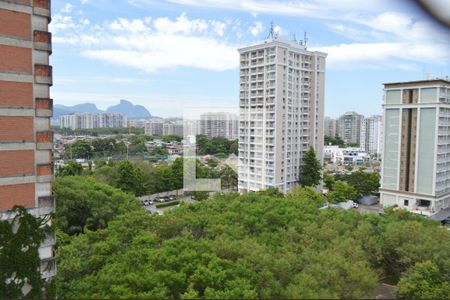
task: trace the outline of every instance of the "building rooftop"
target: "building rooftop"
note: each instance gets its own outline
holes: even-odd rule
[[[450,80],[448,76],[441,78],[426,79],[420,80],[407,81],[403,82],[399,82],[383,83],[383,85],[397,85],[416,84],[437,83],[439,82],[443,83],[450,84]]]

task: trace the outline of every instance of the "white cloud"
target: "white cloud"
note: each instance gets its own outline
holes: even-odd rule
[[[250,26],[249,29],[250,33],[254,36],[256,37],[257,36],[262,32],[264,27],[263,28],[263,23],[259,21],[258,21],[253,24],[255,25]]]
[[[80,34],[78,28],[86,23],[78,19],[76,24],[70,16],[59,16],[55,25],[56,32],[66,28],[65,34],[56,34],[53,41],[58,44],[80,45],[81,54],[86,57],[99,60],[107,63],[130,67],[148,72],[153,72],[163,69],[173,69],[179,67],[191,67],[203,69],[221,71],[236,68],[238,64],[238,57],[237,46],[229,44],[224,37],[228,24],[233,25],[231,20],[224,21],[201,19],[191,19],[184,13],[174,19],[163,17],[153,19],[149,17],[140,19],[133,19],[119,18],[108,23],[103,26],[96,24],[90,26]]]
[[[362,43],[344,44],[314,48],[313,50],[321,51],[328,54],[327,63],[336,68],[350,69],[356,66],[366,68],[386,68],[390,69],[394,68],[407,69],[412,69],[412,65],[404,62],[406,61],[412,62],[417,61],[422,62],[426,61],[439,64],[448,59],[449,48],[444,46],[439,46],[427,44],[397,43]]]
[[[71,13],[73,8],[73,5],[71,3],[67,3],[61,10],[61,12],[66,13]]]
[[[85,4],[88,3],[89,0],[80,0],[81,4]]]
[[[54,16],[51,25],[55,43],[64,43],[80,47],[80,52],[83,56],[109,63],[152,72],[180,67],[189,67],[221,71],[236,68],[238,64],[237,49],[241,44],[247,44],[256,37],[260,38],[265,29],[261,21],[255,20],[252,24],[238,20],[226,20],[190,18],[184,13],[175,18],[164,17],[154,18],[118,18],[110,22],[92,24],[88,19],[59,13]],[[342,7],[331,0],[292,1],[220,0],[166,0],[166,1],[188,5],[244,10],[260,13],[283,14],[307,14],[311,17],[327,18],[326,22],[330,29],[347,37],[348,41],[338,44],[318,45],[312,36],[310,42],[315,48],[328,53],[329,66],[333,68],[409,68],[418,63],[445,64],[450,62],[450,38],[448,34],[440,33],[427,22],[418,20],[404,13],[394,12],[378,12],[375,3],[370,0],[360,14],[350,14],[363,5],[358,2],[349,8],[350,13],[335,14]],[[274,30],[282,39],[290,34],[287,30],[275,25]],[[155,0],[133,0],[134,4],[148,4]],[[351,0],[342,0],[350,5]]]

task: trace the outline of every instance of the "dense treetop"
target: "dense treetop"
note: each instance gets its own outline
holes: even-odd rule
[[[137,206],[129,204],[126,210],[116,210],[106,227],[93,231],[86,229],[84,234],[65,238],[58,248],[59,263],[56,283],[59,298],[351,298],[370,296],[373,289],[382,281],[395,283],[400,279],[398,291],[411,298],[425,295],[430,298],[441,296],[450,272],[450,234],[435,223],[400,211],[388,211],[386,215],[360,214],[356,211],[318,210],[324,200],[322,195],[311,188],[296,190],[286,196],[272,190],[239,196],[234,193],[219,195],[197,204],[183,204],[177,209],[162,216],[151,216]],[[94,206],[101,206],[105,199],[97,201],[93,195]],[[414,283],[417,278],[425,282],[415,289]],[[80,182],[78,177],[68,177],[64,180]],[[56,218],[61,218],[65,213],[60,213]],[[441,280],[430,281],[429,277]]]

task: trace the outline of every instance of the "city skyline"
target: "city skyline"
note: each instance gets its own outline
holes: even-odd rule
[[[371,1],[351,6],[342,4],[338,7],[330,1],[319,0],[306,3],[298,2],[245,2],[189,1],[118,1],[113,4],[103,1],[74,0],[54,2],[52,23],[50,29],[53,33],[54,53],[52,60],[55,75],[55,87],[51,92],[56,104],[71,105],[84,102],[95,102],[101,109],[122,98],[145,106],[152,114],[163,117],[181,116],[183,106],[204,106],[214,103],[238,107],[238,48],[244,45],[256,44],[267,37],[272,20],[281,39],[301,39],[305,30],[309,36],[308,49],[329,52],[325,90],[325,115],[335,118],[346,111],[355,110],[364,115],[381,114],[382,94],[382,83],[422,79],[428,72],[437,77],[449,74],[450,49],[448,33],[420,14],[415,6],[387,1]],[[82,92],[79,88],[80,83],[84,88]]]

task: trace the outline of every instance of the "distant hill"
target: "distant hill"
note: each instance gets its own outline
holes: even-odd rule
[[[139,105],[135,105],[129,101],[121,99],[118,105],[111,106],[107,108],[106,112],[118,112],[122,113],[126,115],[128,119],[149,118],[158,118],[151,115],[149,111],[143,106]],[[57,122],[60,115],[76,113],[77,112],[83,112],[100,113],[105,111],[98,109],[94,103],[83,103],[72,106],[68,106],[57,104],[54,105],[53,112],[53,122]]]
[[[122,99],[118,105],[108,107],[106,111],[109,112],[120,112],[126,114],[129,119],[149,118],[153,117],[152,116],[148,110],[143,106],[139,105],[134,105],[130,102],[126,100]]]

